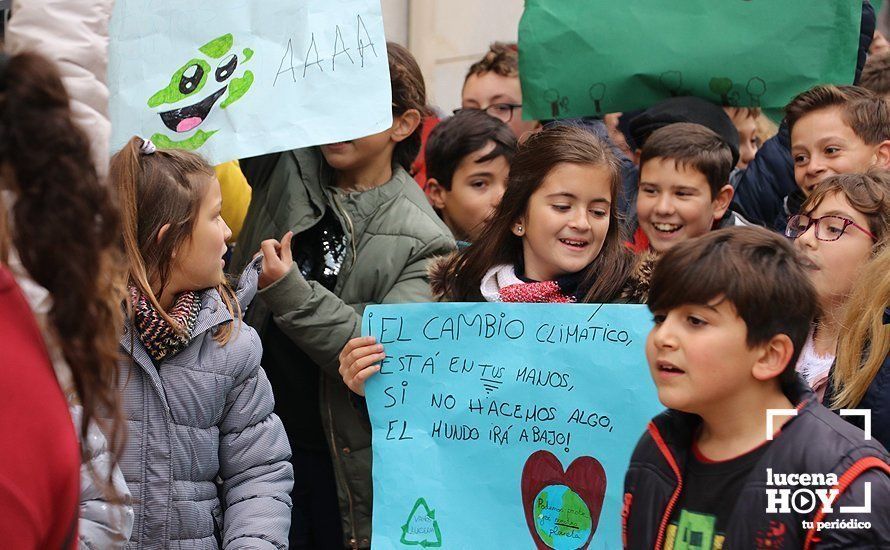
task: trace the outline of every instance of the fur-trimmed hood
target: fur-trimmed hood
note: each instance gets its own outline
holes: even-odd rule
[[[454,252],[447,255],[432,257],[428,263],[428,276],[430,285],[431,293],[435,301],[452,301],[452,298],[446,296],[446,281],[456,276],[454,268],[454,261],[460,252]]]
[[[658,256],[650,250],[637,255],[632,273],[628,279],[618,301],[622,303],[645,303],[648,298],[651,277]],[[460,252],[456,252],[448,255],[433,257],[428,264],[428,275],[432,296],[437,301],[454,301],[453,297],[446,295],[446,282],[453,279],[457,274],[454,269],[454,260]]]

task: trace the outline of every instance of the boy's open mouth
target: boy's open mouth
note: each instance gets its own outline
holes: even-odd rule
[[[160,113],[160,116],[163,122],[169,129],[179,133],[187,132],[199,126],[205,119],[216,102],[223,94],[227,90],[227,85],[198,103],[173,110]]]
[[[663,233],[674,233],[678,231],[683,227],[682,225],[665,223],[657,223],[653,222],[652,225],[656,231]]]
[[[669,363],[663,362],[658,362],[657,367],[659,371],[672,374],[683,374],[685,371]]]

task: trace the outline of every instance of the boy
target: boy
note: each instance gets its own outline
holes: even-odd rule
[[[760,145],[757,122],[761,114],[760,108],[744,107],[722,107],[730,118],[738,133],[739,143],[739,159],[735,167],[743,171],[754,158]]]
[[[791,157],[796,188],[789,191],[778,180],[770,181],[762,176],[758,182],[758,173],[745,177],[739,187],[734,207],[747,219],[783,232],[789,216],[797,213],[804,199],[820,181],[832,175],[848,173],[863,173],[874,167],[885,169],[890,168],[890,106],[881,98],[860,86],[816,86],[796,96],[785,108],[788,135],[780,131],[779,140],[787,139]]]
[[[781,237],[757,227],[723,229],[676,246],[660,259],[652,278],[648,304],[656,322],[645,344],[647,358],[660,400],[669,410],[654,418],[635,449],[625,480],[623,524],[626,548],[697,549],[811,548],[818,541],[821,548],[878,548],[890,539],[890,454],[876,442],[864,440],[864,433],[820,405],[793,369],[817,308],[814,292],[791,245]],[[847,507],[861,506],[870,500],[870,512],[853,513]],[[769,409],[792,410],[781,415],[767,415]],[[838,520],[854,523],[858,528],[843,528]],[[831,489],[840,493],[830,501]]]
[[[461,108],[482,110],[506,123],[518,139],[526,133],[540,128],[540,121],[522,119],[522,95],[519,78],[518,51],[516,44],[495,42],[481,60],[473,64],[468,71],[461,94]]]
[[[890,53],[884,53],[880,55],[870,55],[863,70],[859,85],[886,99],[890,98]]]
[[[516,138],[503,122],[478,110],[465,110],[438,124],[430,135],[425,152],[428,179],[426,189],[430,201],[459,242],[473,242],[477,239],[485,221],[493,213],[505,190],[510,164],[516,149]]]
[[[686,240],[705,234],[725,216],[733,195],[733,188],[728,182],[733,166],[733,157],[729,145],[715,133],[702,125],[690,123],[674,123],[655,130],[647,139],[640,154],[640,176],[636,201],[638,225],[631,248],[638,253],[651,248],[657,255]],[[730,217],[723,223],[730,225],[741,223],[737,218]]]

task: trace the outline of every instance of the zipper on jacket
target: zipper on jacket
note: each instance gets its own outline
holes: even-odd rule
[[[335,190],[331,192],[334,204],[338,211],[344,218],[347,224],[347,230],[349,234],[350,246],[352,252],[351,265],[355,265],[357,250],[355,240],[355,229],[352,220],[340,202],[338,196],[338,192]]]
[[[672,511],[678,500],[682,491],[683,484],[682,475],[675,460],[654,423],[650,422],[647,429],[677,478],[677,486],[670,499],[663,515],[658,532],[654,547],[655,550],[661,550]]]
[[[345,475],[341,472],[344,479],[343,485],[347,494],[350,522],[351,535],[350,540],[350,545],[353,550],[359,550],[358,542],[356,534],[356,522],[354,512],[354,508],[353,499],[349,487],[349,483]],[[330,434],[332,449],[337,458],[337,462],[341,462],[341,470],[342,468],[342,459],[340,455],[340,450],[337,445],[334,430],[332,410],[330,404],[330,397],[327,400],[327,411],[329,418]]]

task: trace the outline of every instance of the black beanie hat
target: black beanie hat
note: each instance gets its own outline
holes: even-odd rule
[[[711,129],[727,143],[731,151],[734,169],[739,159],[739,143],[738,132],[730,118],[721,107],[700,98],[688,96],[666,99],[645,110],[630,121],[629,130],[637,148],[641,149],[651,133],[661,127],[680,122],[696,123]]]

